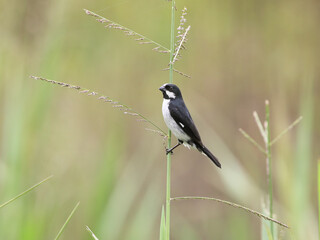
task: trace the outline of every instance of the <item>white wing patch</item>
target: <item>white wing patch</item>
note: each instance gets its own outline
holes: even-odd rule
[[[184,128],[184,124],[183,124],[179,122],[179,125],[183,128]]]

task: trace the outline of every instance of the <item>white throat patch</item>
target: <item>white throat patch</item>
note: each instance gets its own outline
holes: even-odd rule
[[[174,93],[166,90],[166,92],[167,96],[171,99],[175,99],[175,97],[176,97]]]

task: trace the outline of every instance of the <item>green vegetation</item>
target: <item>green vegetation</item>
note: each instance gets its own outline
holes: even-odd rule
[[[261,227],[265,229],[266,239],[318,239],[315,183],[318,179],[312,172],[317,163],[314,148],[319,142],[315,107],[319,100],[316,91],[318,37],[317,24],[319,17],[313,2],[286,1],[281,3],[210,1],[197,2],[181,1],[123,1],[108,3],[97,1],[90,3],[56,1],[49,4],[37,1],[22,3],[15,0],[5,3],[6,9],[1,15],[0,39],[0,127],[0,202],[4,202],[45,176],[55,174],[55,180],[36,189],[36,185],[17,196],[24,196],[0,209],[0,239],[51,239],[56,236],[61,239],[96,239],[95,234],[101,239],[157,239],[160,223],[160,239],[168,239],[169,234],[174,239],[259,239]],[[204,141],[221,160],[223,168],[219,171],[197,152],[184,149],[177,150],[172,158],[169,154],[166,165],[162,138],[166,135],[161,113],[161,96],[157,88],[167,81],[167,71],[158,71],[168,66],[170,79],[180,86]],[[256,137],[256,130],[249,117],[252,110],[263,111],[261,103],[267,98],[271,101],[269,136],[281,136],[268,140],[267,148],[272,147],[272,178],[265,176],[266,168],[259,151],[249,145],[237,131],[240,126],[247,130],[246,135]],[[224,205],[203,201],[183,201],[170,207],[171,200],[179,198],[170,196],[171,191],[178,196],[191,195],[210,200],[226,199],[228,203],[236,202],[251,209],[261,209],[261,198],[267,194],[266,178],[273,182],[269,205],[256,213],[271,209],[263,213],[289,225],[290,231],[277,227],[266,227],[269,222],[259,223],[254,216]],[[189,8],[188,23],[192,25],[187,49],[181,61],[175,61],[172,55],[172,43],[176,40],[169,30],[171,9],[181,10],[185,4]],[[110,106],[27,78],[31,74],[95,89],[130,106],[113,101]],[[142,130],[144,126],[120,115],[114,108],[133,114],[145,113],[137,120],[149,123],[161,138]],[[105,29],[81,12],[83,7],[95,10],[89,14],[104,24],[112,24],[110,29]],[[82,203],[76,215],[71,214],[57,235],[58,230],[74,202]],[[139,32],[137,43],[143,43],[139,47],[121,35],[118,27],[123,27],[130,37]],[[299,119],[282,132],[300,114],[305,119],[293,129]],[[160,55],[171,45],[170,66],[167,55]],[[191,80],[173,72],[178,71],[192,75]],[[170,147],[171,139],[170,132],[167,139]],[[101,16],[109,16],[106,23]],[[264,153],[271,152],[260,147]]]
[[[59,231],[56,237],[55,236],[55,240],[58,240],[65,229],[65,228],[69,222],[71,218],[77,209],[80,203],[81,202],[78,202],[72,211],[63,225]]]
[[[0,209],[1,208],[13,202],[19,198],[33,190],[37,187],[41,185],[43,183],[47,181],[54,176],[50,176],[40,182],[29,188],[23,192],[9,200],[4,203],[0,205]]]

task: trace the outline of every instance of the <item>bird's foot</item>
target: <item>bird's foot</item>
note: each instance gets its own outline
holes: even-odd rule
[[[177,144],[173,147],[169,149],[166,148],[166,155],[170,154],[169,153],[173,154],[173,150],[182,144],[183,142],[179,140],[178,143],[179,144]]]
[[[169,153],[173,154],[173,149],[169,149],[165,148],[166,152],[166,155],[170,154]]]

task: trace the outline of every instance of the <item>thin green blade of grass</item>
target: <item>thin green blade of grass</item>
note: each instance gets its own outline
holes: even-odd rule
[[[42,184],[47,181],[53,177],[53,175],[51,175],[40,182],[31,187],[18,195],[15,197],[11,199],[0,205],[0,209],[5,206],[9,204],[26,194]]]
[[[166,230],[165,215],[164,206],[162,205],[161,217],[160,226],[160,233],[159,240],[166,240]]]
[[[99,240],[88,226],[86,226],[86,229],[91,235],[94,240]]]
[[[266,158],[267,168],[267,175],[268,181],[267,179],[268,184],[269,202],[269,214],[270,218],[273,218],[273,181],[272,160],[271,149],[270,124],[270,111],[269,102],[267,99],[265,102],[265,113],[266,117],[265,126],[266,142],[265,142],[267,154]],[[270,222],[270,226],[272,238],[274,238],[274,233],[273,222]]]
[[[115,29],[122,31],[128,36],[139,37],[135,39],[140,44],[153,44],[157,46],[158,47],[153,48],[153,50],[162,53],[169,53],[170,51],[169,49],[151,39],[130,29],[119,24],[113,21],[103,17],[89,10],[85,9],[84,8],[85,13],[90,16],[95,17],[97,21],[104,24],[105,23],[107,23],[106,28],[110,28]]]
[[[63,225],[57,235],[54,240],[58,240],[62,234],[65,228],[69,222],[71,218],[75,212],[78,207],[80,203],[81,202],[78,202],[72,211]]]
[[[148,119],[148,118],[134,110],[126,105],[114,100],[113,100],[106,96],[102,95],[97,92],[78,86],[62,82],[51,80],[41,77],[34,76],[30,76],[30,78],[37,80],[39,80],[50,83],[54,85],[58,85],[65,88],[74,89],[80,93],[85,94],[89,96],[95,96],[99,97],[97,99],[102,101],[105,102],[112,104],[114,108],[118,108],[120,110],[125,114],[139,117],[138,121],[143,121],[148,123],[153,126],[156,130],[154,131],[163,137],[167,137],[167,134],[158,126],[152,121]]]
[[[289,226],[279,221],[269,217],[261,213],[251,209],[235,203],[224,200],[219,199],[210,197],[189,196],[188,196],[183,196],[185,197],[177,197],[171,198],[171,201],[178,200],[212,200],[221,203],[237,208],[244,210],[261,218],[263,218],[268,221],[273,222],[283,227],[288,228],[289,228]]]
[[[239,128],[239,130],[243,135],[246,139],[247,139],[254,145],[263,153],[266,154],[266,151],[262,148],[264,147],[259,146],[261,145],[257,143],[248,133],[243,130],[244,129]]]
[[[270,142],[270,146],[271,146],[276,142],[284,135],[289,131],[303,119],[303,117],[301,116],[298,118],[291,124],[285,129],[276,137]]]

